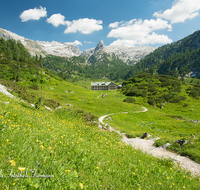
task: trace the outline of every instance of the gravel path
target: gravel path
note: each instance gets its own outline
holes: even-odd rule
[[[121,132],[114,129],[110,126],[104,123],[103,121],[105,118],[115,114],[109,114],[99,118],[99,122],[103,125],[107,125],[108,126],[110,131],[114,131],[121,135],[122,137],[122,141],[128,145],[130,145],[135,148],[138,149],[139,149],[145,153],[147,153],[153,155],[154,157],[161,158],[168,158],[172,159],[175,163],[179,163],[181,167],[187,170],[187,171],[191,171],[192,174],[200,176],[200,164],[199,164],[184,156],[181,156],[175,153],[169,151],[163,148],[153,146],[154,142],[155,139],[147,139],[149,140],[138,138],[140,137],[134,138],[127,138],[124,133],[121,133]],[[134,112],[135,113],[145,112],[149,110],[143,107],[143,108],[145,110]],[[127,112],[122,112],[125,113],[129,113]]]

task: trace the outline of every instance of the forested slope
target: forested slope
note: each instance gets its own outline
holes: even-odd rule
[[[23,79],[24,80],[34,80],[35,76],[33,75],[37,75],[42,63],[42,58],[37,56],[35,57],[31,57],[30,53],[28,51],[23,45],[20,41],[10,40],[6,40],[2,38],[0,40],[0,79],[5,79],[19,81]]]
[[[111,58],[109,54],[103,53],[101,56],[101,58],[97,60],[94,56],[90,56],[90,62],[91,63],[87,64],[85,59],[80,57],[75,57],[67,58],[55,56],[48,56],[43,59],[43,62],[44,66],[48,68],[51,72],[56,74],[56,73],[64,79],[66,79],[73,82],[82,79],[93,79],[91,80],[100,79],[106,77],[111,80],[116,81],[122,81],[131,68],[133,66],[130,66],[125,63],[121,60],[114,56],[114,54]]]
[[[199,68],[200,62],[200,31],[196,31],[196,32],[191,35],[190,35],[185,38],[174,43],[165,45],[157,49],[153,52],[148,55],[137,64],[134,66],[132,70],[128,73],[127,78],[131,77],[140,72],[144,70],[147,72],[152,73],[158,72],[160,74],[165,74],[170,75],[175,77],[196,76],[199,78],[200,74],[200,66]]]

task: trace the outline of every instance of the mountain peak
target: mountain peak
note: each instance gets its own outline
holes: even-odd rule
[[[95,49],[95,51],[101,50],[105,50],[105,45],[103,41],[104,40],[100,40]]]

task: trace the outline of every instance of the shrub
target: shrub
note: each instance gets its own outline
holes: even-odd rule
[[[158,103],[162,103],[166,102],[165,98],[162,96],[159,97],[155,99],[155,100],[158,105]]]
[[[51,99],[44,99],[44,103],[42,103],[48,107],[53,108],[59,107],[57,106],[61,105],[56,101]]]
[[[168,103],[172,98],[173,100],[173,95],[171,94],[166,94],[162,96]]]
[[[32,83],[34,84],[29,85],[29,88],[34,90],[38,90],[39,89],[39,85],[36,83]]]
[[[135,103],[137,101],[133,98],[129,97],[125,99],[124,98],[123,102],[131,103]]]
[[[195,98],[199,96],[199,92],[197,90],[193,89],[192,89],[189,94],[190,95]]]
[[[136,89],[131,89],[125,94],[128,96],[139,96],[140,95],[140,91],[139,91]]]
[[[175,97],[171,102],[173,103],[177,103],[181,101],[185,101],[186,99],[186,97],[182,96],[177,96],[179,97]]]
[[[149,87],[148,91],[154,93],[158,92],[157,91],[157,89],[153,87]]]
[[[153,107],[155,104],[155,100],[154,99],[150,97],[149,99],[148,97],[148,104],[152,105]]]
[[[167,81],[163,81],[161,85],[161,87],[170,86],[171,84],[171,82],[166,80]]]
[[[147,91],[141,91],[140,94],[140,96],[145,97],[146,97],[147,93]]]
[[[165,144],[171,142],[169,140],[165,138],[163,138],[156,140],[156,142],[154,144],[154,146],[159,147],[159,146],[163,146]]]
[[[186,103],[182,106],[184,107],[188,107],[190,105]]]
[[[140,89],[146,89],[147,85],[143,84],[142,84],[137,88]]]
[[[75,109],[76,116],[78,116],[82,118],[87,122],[90,122],[98,120],[98,117],[90,112],[87,112],[81,109],[77,109],[76,111]]]

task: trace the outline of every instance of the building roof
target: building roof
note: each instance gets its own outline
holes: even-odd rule
[[[113,82],[91,82],[91,86],[107,86],[111,84]]]

